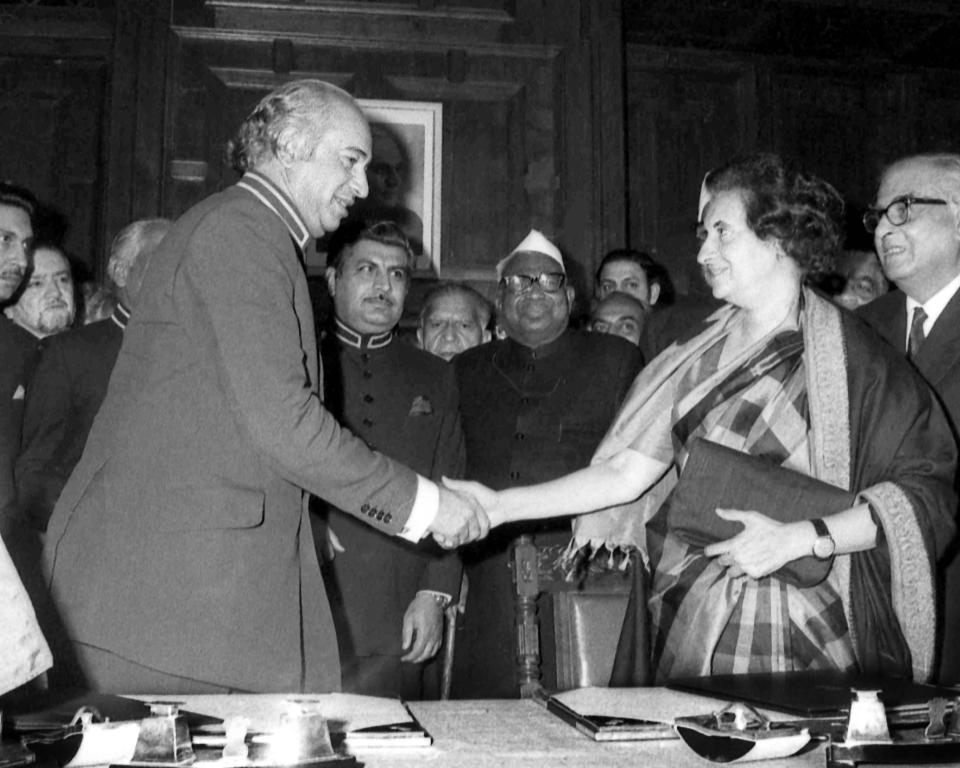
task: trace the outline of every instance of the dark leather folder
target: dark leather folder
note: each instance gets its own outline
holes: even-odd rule
[[[736,536],[743,528],[740,523],[723,520],[714,512],[718,508],[758,511],[780,522],[792,522],[823,517],[851,507],[854,503],[856,494],[780,465],[769,458],[747,454],[698,437],[692,441],[687,462],[677,484],[668,500],[667,520],[671,528],[682,540],[699,547]],[[774,575],[800,587],[813,586],[827,577],[831,564],[831,560],[820,560],[811,555],[787,564]]]

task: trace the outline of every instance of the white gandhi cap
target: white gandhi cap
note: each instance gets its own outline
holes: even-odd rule
[[[519,253],[537,253],[545,255],[557,263],[561,272],[566,273],[562,256],[558,248],[552,243],[539,231],[532,228],[529,233],[514,250],[498,263],[496,267],[497,279],[501,278],[505,267],[513,256]]]

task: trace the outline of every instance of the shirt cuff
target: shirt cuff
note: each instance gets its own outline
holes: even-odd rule
[[[399,536],[414,543],[419,541],[433,522],[439,510],[439,489],[437,485],[418,474],[417,479],[417,493],[409,516]]]

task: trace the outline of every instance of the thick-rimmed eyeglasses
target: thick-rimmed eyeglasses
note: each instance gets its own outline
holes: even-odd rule
[[[501,278],[501,283],[514,293],[522,293],[530,289],[534,284],[538,284],[544,292],[551,293],[560,291],[565,286],[566,275],[558,272],[546,272],[535,276],[522,274],[506,275]]]
[[[863,224],[868,233],[872,233],[876,230],[883,216],[886,216],[891,225],[900,226],[911,220],[911,210],[914,205],[947,205],[947,201],[942,199],[915,197],[911,195],[906,195],[895,199],[884,208],[868,208],[863,217]]]

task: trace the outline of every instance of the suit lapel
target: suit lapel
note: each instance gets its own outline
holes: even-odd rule
[[[930,384],[936,388],[942,380],[960,360],[960,290],[952,298],[938,318],[915,360],[917,368]]]
[[[906,296],[901,291],[897,290],[877,300],[889,306],[883,308],[890,310],[876,317],[873,326],[897,351],[906,356]]]

